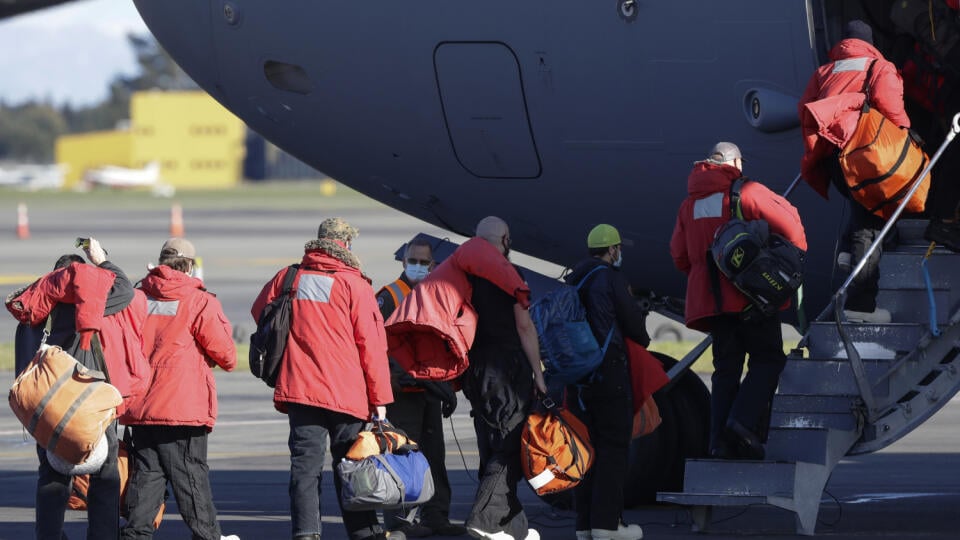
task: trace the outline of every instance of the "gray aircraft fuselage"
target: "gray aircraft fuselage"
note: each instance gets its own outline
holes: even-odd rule
[[[806,1],[605,1],[373,2],[278,0],[134,0],[155,37],[199,85],[268,140],[334,178],[394,208],[467,236],[480,218],[493,214],[508,221],[516,250],[567,266],[586,255],[585,239],[590,227],[603,222],[618,226],[626,246],[624,268],[634,285],[682,299],[686,280],[671,262],[669,242],[690,169],[717,140],[735,141],[744,152],[744,174],[782,193],[797,175],[803,150],[795,105],[818,61],[815,26]],[[805,291],[809,307],[818,311],[828,300],[841,203],[827,203],[802,182],[789,197],[802,216],[809,244]]]

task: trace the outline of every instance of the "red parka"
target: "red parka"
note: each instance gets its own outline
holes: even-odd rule
[[[469,302],[473,292],[467,275],[474,275],[489,281],[513,297],[526,309],[530,305],[530,290],[511,263],[486,239],[472,238],[460,246],[411,291],[388,319],[386,327],[390,356],[405,370],[416,378],[432,380],[450,380],[462,374],[469,365],[467,354],[473,343],[477,325],[477,313]]]
[[[85,339],[80,348],[89,349],[89,331],[98,331],[111,384],[119,390],[124,399],[117,412],[122,415],[126,408],[141,398],[149,382],[150,370],[142,348],[142,330],[146,317],[146,301],[142,293],[136,291],[131,302],[120,311],[108,316],[103,316],[108,295],[116,277],[113,271],[92,264],[74,263],[68,266],[48,273],[35,282],[20,294],[6,303],[8,309],[19,321],[32,326],[43,324],[55,306],[60,303],[75,305],[75,317],[74,326],[77,332],[82,332]]]
[[[862,91],[867,72],[873,62],[871,78],[869,85],[869,103],[888,119],[902,127],[910,128],[910,120],[904,109],[903,83],[895,65],[884,59],[882,55],[873,45],[858,39],[844,39],[829,52],[830,63],[821,66],[811,78],[798,105],[805,152],[801,162],[801,175],[822,197],[827,198],[829,180],[822,161],[838,148],[842,148],[855,130],[863,102]]]
[[[370,283],[360,270],[331,255],[312,242],[307,245],[294,286],[296,290],[292,310],[292,326],[276,384],[274,400],[277,409],[285,413],[284,403],[296,403],[344,413],[360,419],[369,419],[371,407],[392,403],[393,399],[382,318]],[[267,283],[255,301],[251,310],[254,320],[258,320],[263,308],[281,292],[286,267]]]
[[[734,166],[697,162],[688,178],[688,196],[680,206],[670,245],[671,254],[676,267],[688,275],[685,312],[687,327],[709,332],[709,317],[718,314],[707,259],[707,254],[717,229],[730,219],[729,198],[730,186],[743,174]],[[796,208],[785,199],[758,182],[746,182],[741,191],[741,209],[745,220],[762,219],[767,220],[771,232],[782,235],[799,248],[806,251],[807,245],[803,226]],[[720,284],[723,313],[740,313],[750,302],[723,275],[718,272]]]
[[[152,378],[144,399],[130,408],[121,420],[128,425],[171,425],[204,426],[211,431],[217,418],[217,402],[216,385],[211,362],[230,372],[236,365],[236,352],[230,325],[217,298],[205,290],[200,280],[165,265],[154,267],[138,286],[147,295],[148,313],[143,335],[144,348],[152,368]]]

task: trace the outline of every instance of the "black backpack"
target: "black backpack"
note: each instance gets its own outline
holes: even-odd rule
[[[747,179],[740,176],[731,186],[729,199],[731,219],[717,230],[710,251],[710,257],[718,270],[722,273],[751,301],[752,305],[764,316],[770,316],[776,313],[785,302],[791,299],[802,284],[804,252],[780,235],[770,232],[768,223],[764,220],[744,220],[741,207],[741,190]],[[719,307],[720,303],[719,282],[715,281],[714,292]]]
[[[249,362],[251,373],[256,377],[261,379],[271,388],[275,387],[280,366],[286,347],[292,320],[292,299],[294,291],[293,286],[300,264],[294,264],[287,268],[280,294],[265,306],[259,318],[256,331],[250,337]]]

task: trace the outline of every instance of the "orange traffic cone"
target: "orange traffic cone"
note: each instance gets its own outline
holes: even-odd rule
[[[17,207],[17,237],[20,239],[26,239],[30,237],[27,208],[26,204],[21,202]]]
[[[182,209],[181,205],[178,203],[174,203],[171,208],[170,231],[170,237],[184,237],[184,227]]]

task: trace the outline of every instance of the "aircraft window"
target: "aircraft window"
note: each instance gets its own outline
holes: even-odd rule
[[[303,68],[297,65],[269,60],[264,63],[264,73],[270,84],[274,87],[278,89],[305,95],[310,94],[313,89],[313,83]]]

